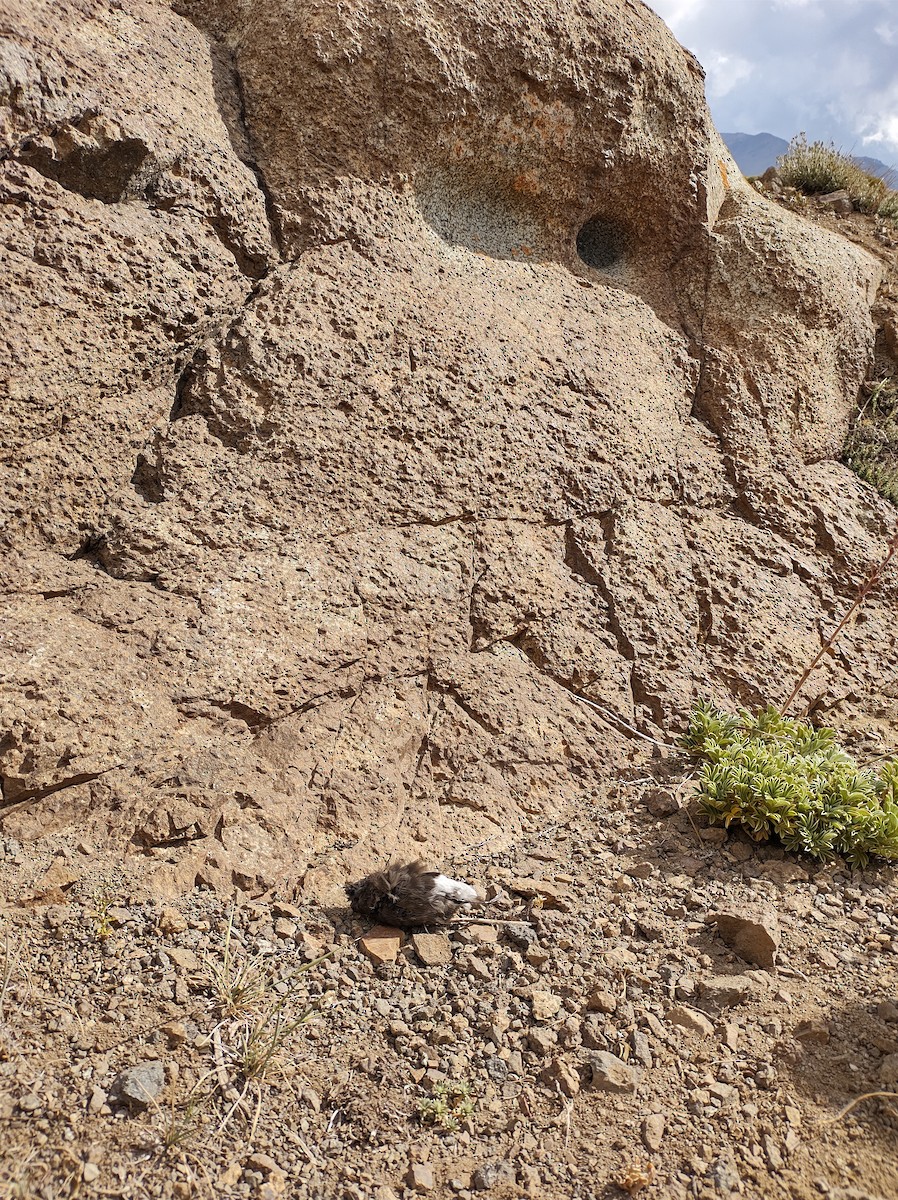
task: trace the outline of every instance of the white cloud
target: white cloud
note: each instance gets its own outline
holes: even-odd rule
[[[677,26],[699,14],[705,6],[706,0],[659,0],[649,6],[675,31]]]
[[[704,64],[706,71],[708,98],[713,99],[725,96],[747,80],[753,72],[753,64],[746,59],[735,55],[712,52],[711,56]]]
[[[879,143],[889,146],[898,160],[898,112],[878,118],[878,123],[871,122],[870,127],[872,131],[862,136],[861,140],[865,147]]]
[[[768,132],[789,138],[804,130],[810,139],[831,142],[847,150],[864,147],[864,151],[889,163],[898,162],[898,137],[894,114],[898,114],[898,85],[895,48],[898,44],[898,17],[895,0],[655,0],[650,4],[667,22],[678,40],[695,53],[706,69],[708,98],[718,127],[727,131]]]

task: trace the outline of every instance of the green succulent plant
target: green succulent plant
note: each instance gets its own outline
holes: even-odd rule
[[[448,1131],[458,1130],[460,1121],[472,1115],[475,1105],[471,1099],[469,1086],[466,1082],[456,1081],[442,1081],[437,1083],[431,1097],[420,1102],[419,1107],[419,1114],[423,1124],[437,1126]]]
[[[865,866],[871,856],[898,858],[898,761],[885,761],[876,770],[862,767],[839,746],[835,732],[826,728],[815,728],[805,721],[784,717],[771,705],[754,715],[743,709],[736,716],[722,712],[709,702],[701,701],[694,706],[681,745],[700,760],[696,789],[703,809],[714,824],[741,824],[759,842],[775,836],[787,850],[803,852],[819,860],[842,854],[852,865]]]

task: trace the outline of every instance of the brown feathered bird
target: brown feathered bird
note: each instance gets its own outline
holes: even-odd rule
[[[394,863],[382,871],[373,872],[358,882],[345,885],[345,890],[354,912],[363,917],[385,924],[402,928],[444,924],[465,911],[478,899],[476,891],[467,884],[451,879],[437,871],[428,870],[420,860],[404,864]]]

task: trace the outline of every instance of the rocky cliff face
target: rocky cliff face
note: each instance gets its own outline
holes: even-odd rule
[[[446,15],[417,0],[353,5],[129,0],[29,0],[6,9],[0,58],[5,358],[12,364],[2,433],[3,647],[1,771],[6,828],[27,837],[81,823],[151,856],[157,888],[304,883],[312,894],[393,851],[442,855],[478,841],[492,847],[578,803],[650,745],[627,729],[672,741],[694,696],[753,704],[782,698],[891,532],[894,511],[835,460],[872,353],[877,264],[867,253],[752,193],[709,123],[699,67],[639,0],[594,0],[571,9],[538,2],[513,14],[493,0]],[[886,585],[811,688],[832,720],[898,726],[894,654],[898,594]]]

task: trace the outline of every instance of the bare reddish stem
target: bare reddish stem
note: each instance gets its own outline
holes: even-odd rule
[[[805,669],[790,695],[780,709],[781,714],[785,714],[822,658],[829,652],[839,635],[879,581],[889,563],[898,550],[898,529],[888,544],[888,549],[884,559],[873,568],[862,584],[852,604],[831,635],[822,644],[820,649]]]

